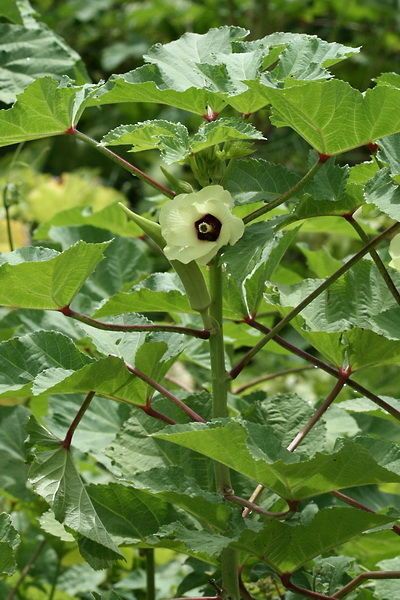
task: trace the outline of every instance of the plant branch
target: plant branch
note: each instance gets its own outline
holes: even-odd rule
[[[273,339],[277,344],[307,361],[336,378],[340,378],[340,370],[319,358],[292,344],[279,335],[274,335]],[[345,384],[371,400],[398,420],[400,420],[400,412],[394,407],[363,386],[352,379],[348,378]],[[265,334],[269,334],[272,330],[254,319],[246,318],[244,322]]]
[[[331,492],[331,494],[343,502],[349,505],[364,511],[375,514],[375,511],[370,508],[362,503],[347,495],[342,492],[336,490]],[[396,524],[392,526],[392,530],[398,535],[400,535],[400,526]]]
[[[376,511],[374,511],[365,505],[348,496],[342,492],[340,492],[336,490],[335,490],[331,492],[331,494],[344,502],[354,507],[369,513],[373,513]]]
[[[255,386],[261,383],[273,380],[279,377],[300,372],[307,370],[311,370],[314,368],[311,366],[304,366],[298,367],[290,368],[283,370],[274,373],[261,376],[254,379],[240,386],[233,391],[234,394],[239,394],[245,391],[250,388]]]
[[[87,395],[70,426],[62,443],[63,448],[67,450],[70,448],[73,436],[82,418],[89,406],[95,394],[95,391],[90,391]]]
[[[290,509],[285,511],[277,512],[270,511],[266,510],[254,503],[244,498],[240,497],[236,495],[227,493],[224,496],[225,499],[231,502],[247,508],[252,512],[256,512],[262,515],[274,518],[282,518],[286,517],[294,511]]]
[[[66,133],[75,135],[77,138],[91,146],[117,164],[129,172],[147,183],[151,186],[159,191],[167,197],[172,198],[176,195],[174,191],[159,182],[128,161],[94,139],[87,135],[73,128],[66,131]]]
[[[204,423],[207,421],[198,414],[187,405],[181,400],[175,396],[168,390],[149,376],[143,372],[132,365],[125,362],[125,367],[133,374],[146,383],[151,387],[157,391],[166,398],[173,402],[177,406],[190,417],[190,419],[196,422]],[[145,410],[142,405],[141,407],[144,411]]]
[[[173,425],[177,424],[177,422],[171,418],[164,414],[152,408],[151,405],[138,405],[138,409],[139,408],[148,415],[161,421],[165,422],[165,423]]]
[[[397,222],[380,234],[374,238],[359,251],[341,267],[330,276],[319,286],[275,325],[267,335],[261,340],[249,351],[245,355],[231,371],[230,375],[232,379],[236,378],[243,369],[258,352],[278,333],[305,308],[353,266],[375,246],[383,239],[400,229],[400,223]]]
[[[282,204],[293,196],[304,187],[306,183],[312,179],[314,175],[324,163],[325,161],[319,159],[299,181],[295,185],[272,201],[249,214],[243,220],[245,224],[246,224],[269,212]]]
[[[364,572],[360,574],[352,580],[341,589],[332,596],[335,599],[339,599],[347,595],[366,580],[371,579],[400,579],[400,571],[370,571],[368,572]]]
[[[295,592],[316,600],[334,600],[334,597],[319,593],[297,585],[292,582],[291,579],[292,573],[282,573],[280,577],[282,584],[288,589]]]
[[[19,587],[23,581],[29,573],[29,572],[41,553],[47,542],[46,539],[43,539],[34,552],[31,557],[25,565],[22,570],[14,586],[10,591],[7,596],[6,600],[14,600]]]
[[[375,249],[371,248],[369,252],[370,255],[380,273],[388,288],[396,302],[400,305],[400,294],[384,263]],[[359,223],[354,219],[353,215],[344,215],[344,217],[348,223],[352,226],[359,236],[364,243],[368,243],[369,238]]]
[[[108,323],[103,322],[80,313],[72,309],[68,305],[57,310],[66,316],[98,329],[110,331],[132,332],[151,331],[156,331],[173,332],[187,335],[203,339],[208,339],[210,336],[210,332],[205,329],[204,330],[168,324],[138,324],[128,325]]]

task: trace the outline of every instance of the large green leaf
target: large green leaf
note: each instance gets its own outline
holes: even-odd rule
[[[271,489],[285,498],[299,499],[317,495],[329,490],[382,482],[400,482],[399,476],[376,462],[373,456],[362,445],[349,441],[343,441],[332,454],[318,453],[310,458],[299,452],[292,454],[283,449],[272,429],[267,432],[265,426],[232,420],[230,421],[216,421],[204,425],[194,424],[187,426],[177,425],[164,432],[154,434],[155,437],[189,448],[222,463]]]
[[[159,421],[141,412],[137,412],[130,417],[110,447],[108,452],[119,475],[138,489],[143,489],[184,509],[191,514],[220,528],[225,525],[231,513],[230,507],[221,503],[221,498],[209,490],[213,488],[213,475],[212,464],[208,459],[190,451],[154,438],[151,434],[162,430],[166,427],[165,423]],[[152,404],[155,408],[181,422],[187,420],[187,416],[174,407],[167,404],[158,397]],[[203,393],[197,396],[184,397],[184,401],[203,415],[207,394]]]
[[[243,51],[257,50],[261,52],[268,58],[268,51],[270,47],[281,47],[283,51],[280,55],[278,62],[271,74],[271,78],[279,81],[290,77],[294,79],[317,79],[329,77],[328,67],[332,66],[359,52],[360,48],[347,47],[335,42],[328,42],[315,36],[300,33],[276,32],[254,41],[248,42],[236,42],[235,47]]]
[[[94,103],[103,104],[118,102],[153,102],[170,105],[200,114],[207,114],[207,107],[211,106],[213,111],[220,112],[226,104],[225,93],[231,89],[235,92],[239,83],[231,81],[227,67],[221,62],[212,64],[215,55],[224,57],[232,52],[231,45],[233,40],[243,38],[247,31],[238,27],[221,27],[209,31],[205,34],[187,33],[177,40],[164,45],[158,44],[152,47],[144,57],[147,63],[151,63],[125,74],[111,77],[95,98]],[[240,91],[246,90],[246,85],[240,84]]]
[[[167,425],[163,422],[155,419],[142,412],[135,412],[124,425],[107,452],[119,472],[127,480],[133,482],[136,476],[151,470],[155,472],[163,470],[167,471],[172,467],[179,467],[189,479],[195,480],[200,488],[207,489],[213,488],[213,472],[211,462],[201,455],[181,447],[170,444],[152,435],[164,430]],[[152,402],[153,407],[178,422],[188,422],[188,417],[176,407],[164,399],[157,397]],[[207,418],[209,410],[208,396],[204,392],[196,397],[184,396],[184,401],[195,410]]]
[[[283,89],[264,88],[264,93],[273,106],[272,121],[277,127],[288,126],[292,128],[320,153],[334,155],[366,144],[371,141],[400,131],[400,116],[398,110],[400,98],[400,90],[387,86],[378,86],[362,94],[345,82],[338,80],[316,81],[292,85]]]
[[[274,221],[254,223],[246,228],[243,236],[235,246],[226,248],[221,259],[229,276],[233,279],[240,290],[244,308],[244,315],[256,314],[263,295],[266,280],[269,280],[281,261],[285,253],[297,234],[297,229],[284,233],[276,231],[276,226]]]
[[[310,510],[300,514],[297,523],[270,520],[257,535],[247,530],[241,535],[240,539],[235,545],[264,560],[280,573],[290,573],[296,570],[313,558],[328,551],[339,544],[347,541],[357,535],[374,527],[388,523],[391,519],[382,515],[368,513],[352,508],[326,508],[313,514],[312,506]]]
[[[325,554],[338,544],[345,542],[370,529],[390,523],[394,519],[381,515],[363,512],[356,509],[331,507],[319,511],[315,505],[309,505],[304,511],[289,521],[269,520],[264,524],[258,523],[245,529],[227,530],[223,534],[185,527],[180,524],[165,527],[158,535],[165,544],[165,537],[172,542],[176,539],[180,540],[184,551],[195,554],[212,563],[226,547],[238,548],[244,553],[265,562],[279,573],[291,573],[320,554]],[[341,522],[338,526],[332,527],[337,521]]]
[[[124,334],[116,332],[101,332],[101,336],[93,339],[97,348],[104,356],[95,361],[91,361],[74,371],[63,367],[56,367],[48,368],[37,375],[33,383],[32,391],[34,395],[47,394],[67,394],[84,393],[94,390],[99,394],[113,399],[135,404],[144,404],[153,393],[153,388],[140,379],[136,377],[127,369],[125,361],[128,357],[133,364],[154,380],[159,381],[168,370],[181,350],[180,336],[161,334],[146,335],[136,333]],[[124,338],[123,344],[118,343]]]
[[[332,284],[327,291],[321,294],[303,310],[301,314],[307,328],[313,331],[332,332],[341,332],[356,327],[372,330],[379,334],[384,334],[390,337],[397,337],[390,334],[390,329],[385,330],[375,323],[375,318],[388,310],[396,307],[396,303],[376,267],[370,260],[362,260],[343,276]],[[291,286],[278,286],[278,299],[276,303],[275,292],[267,297],[271,303],[286,307],[295,307],[321,284],[321,280],[304,279],[301,283]],[[395,272],[391,273],[396,284],[400,285],[400,279]]]
[[[222,95],[207,88],[199,89],[193,86],[183,90],[173,90],[173,84],[165,80],[156,65],[145,65],[125,74],[112,76],[107,83],[102,86],[90,104],[95,105],[138,102],[164,104],[202,115],[207,113],[207,107],[211,106],[215,111],[220,111],[227,105]]]
[[[13,108],[0,110],[0,147],[31,140],[45,138],[65,133],[70,128],[76,125],[90,97],[98,87],[93,85],[73,86],[68,79],[59,82],[49,77],[44,77],[33,82],[19,95]]]
[[[304,426],[315,412],[308,403],[295,393],[270,396],[261,399],[256,396],[251,394],[248,398],[247,407],[242,410],[242,415],[244,419],[271,427],[281,440],[282,445],[287,447],[296,435]],[[326,428],[322,419],[310,432],[302,443],[301,450],[309,453],[310,456],[317,451],[325,450],[325,444]]]
[[[0,23],[0,101],[6,103],[14,102],[16,97],[24,88],[35,80],[46,75],[51,75],[57,77],[67,75],[75,78],[79,73],[77,67],[80,61],[79,55],[67,46],[65,42],[44,25],[38,25],[34,27],[30,27]],[[79,78],[82,83],[82,75]]]
[[[130,412],[128,406],[95,396],[91,402],[76,431],[73,438],[73,446],[83,452],[87,452],[93,455],[101,462],[105,463],[105,456],[103,451],[114,439]],[[47,428],[55,435],[61,439],[65,436],[67,430],[78,411],[83,401],[83,396],[50,396],[49,401],[49,413],[44,422]]]
[[[80,352],[69,338],[57,332],[38,331],[32,334],[9,340],[0,344],[0,363],[1,367],[0,390],[1,396],[22,397],[29,395],[34,378],[43,371],[52,367],[58,369],[62,368],[69,372],[79,369],[91,362],[91,359]]]
[[[107,397],[136,404],[144,403],[153,392],[152,388],[136,377],[126,368],[126,359],[155,380],[161,380],[182,349],[182,336],[158,333],[149,335],[133,332],[127,333],[92,330],[91,334],[86,335],[86,343],[93,344],[91,348],[96,356],[97,360],[80,352],[70,338],[53,331],[41,331],[19,338],[15,338],[0,344],[0,363],[1,367],[0,390],[1,396],[24,397],[31,393],[38,395],[43,393],[62,394],[86,393],[92,390]]]
[[[365,199],[367,203],[375,205],[380,210],[389,216],[393,219],[398,220],[400,219],[400,186],[395,184],[391,176],[388,168],[383,168],[368,182],[365,188]]]
[[[236,204],[245,204],[260,201],[268,202],[273,200],[293,186],[300,179],[297,175],[281,165],[271,163],[262,159],[258,159],[250,158],[232,162],[228,167],[224,175],[223,186],[232,193]]]
[[[374,595],[380,600],[391,600],[397,597],[400,593],[400,582],[398,578],[394,579],[389,578],[387,579],[376,580],[374,583]],[[388,571],[400,571],[400,557],[396,557],[394,558],[381,561],[378,565],[381,570]]]
[[[107,230],[115,234],[122,236],[139,237],[143,232],[131,221],[129,221],[126,214],[118,204],[112,204],[100,210],[92,210],[92,206],[83,208],[81,206],[72,208],[59,212],[50,219],[38,226],[34,233],[34,238],[38,240],[42,240],[50,236],[50,227],[81,226],[90,226]]]
[[[326,358],[339,368],[345,365],[350,365],[353,371],[372,366],[398,364],[400,360],[400,348],[398,339],[394,341],[367,329],[353,328],[347,331],[341,332],[331,333],[308,331],[304,329],[302,320],[300,319],[292,322],[300,334]],[[376,317],[377,321],[381,322],[381,317]]]
[[[11,575],[16,569],[15,552],[20,542],[20,537],[12,524],[11,517],[5,513],[0,513],[0,574]]]
[[[188,513],[203,522],[213,526],[223,531],[232,515],[232,507],[227,504],[221,503],[221,496],[213,492],[202,489],[194,478],[188,476],[183,468],[175,467],[162,467],[125,478],[138,489],[142,489],[155,496],[183,509]]]
[[[379,159],[387,163],[388,164],[393,175],[400,175],[400,134],[395,134],[390,136],[385,137],[379,141],[379,150],[378,155]]]
[[[287,218],[287,223],[328,215],[341,215],[352,212],[363,203],[363,185],[368,176],[372,176],[370,168],[371,163],[362,163],[350,169],[347,165],[343,167],[336,164],[334,158],[327,161],[318,171],[310,182],[301,189],[302,196],[300,202],[294,205],[294,209]],[[310,161],[315,159],[310,157]]]
[[[57,309],[69,305],[87,278],[102,259],[108,243],[100,244],[88,244],[81,241],[64,252],[60,253],[44,248],[25,248],[0,256],[0,304],[7,306],[18,306],[24,308],[49,309]]]
[[[16,498],[29,501],[32,495],[26,485],[27,474],[26,459],[26,455],[24,445],[24,441],[26,437],[26,426],[29,416],[29,412],[25,407],[19,406],[13,407],[1,407],[0,412],[0,489],[4,492]]]
[[[160,149],[162,157],[166,163],[172,163],[184,159],[189,152],[189,134],[187,128],[180,123],[175,123],[163,120],[154,120],[128,125],[122,125],[112,130],[105,135],[102,140],[102,144],[106,146],[123,145],[128,145],[132,146],[131,152],[138,152],[153,149]]]
[[[70,451],[63,448],[58,439],[45,429],[32,420],[29,428],[30,438],[29,442],[34,453],[34,459],[29,472],[29,479],[35,492],[42,497],[51,507],[57,520],[67,526],[71,531],[84,537],[110,552],[114,559],[118,559],[121,555],[115,543],[107,530],[107,526],[99,516],[84,484],[76,468]]]
[[[139,312],[193,312],[189,305],[187,298],[177,276],[172,273],[153,273],[149,277],[133,287],[130,291],[124,292],[120,292],[104,302],[96,312],[96,316],[100,317],[125,313],[134,311]]]
[[[137,543],[154,534],[164,525],[179,520],[179,515],[172,505],[157,497],[144,491],[114,483],[106,485],[91,485],[86,489],[93,507],[100,519],[107,524],[107,529],[118,543],[122,542]]]
[[[132,152],[154,149],[160,149],[162,157],[166,163],[171,163],[184,160],[190,156],[208,148],[231,141],[244,140],[255,140],[264,139],[261,133],[249,123],[241,119],[229,118],[222,118],[215,121],[203,123],[195,135],[190,136],[186,127],[180,123],[176,123],[160,120],[148,121],[131,125],[121,126],[111,131],[103,138],[102,143],[109,146],[116,145],[133,145]]]
[[[214,112],[220,112],[228,103],[241,113],[252,113],[269,103],[261,89],[248,89],[247,82],[257,81],[266,68],[276,63],[282,53],[281,60],[269,76],[274,82],[288,78],[324,78],[328,75],[326,68],[355,53],[359,50],[327,42],[313,36],[278,33],[256,41],[247,43],[240,41],[248,34],[243,28],[225,26],[210,30],[204,34],[186,33],[180,39],[163,45],[158,44],[150,49],[144,59],[148,64],[122,75],[112,76],[99,92],[93,103],[102,104],[120,102],[154,102],[169,105],[203,115],[207,115],[207,106]]]
[[[289,77],[295,79],[320,79],[332,77],[326,67],[332,66],[345,59],[350,57],[359,52],[360,48],[350,48],[334,42],[329,43],[314,36],[308,36],[300,34],[282,34],[291,37],[289,45],[282,53],[276,66],[271,73],[272,78],[279,81]],[[267,36],[264,40],[275,37],[276,40],[280,33]]]

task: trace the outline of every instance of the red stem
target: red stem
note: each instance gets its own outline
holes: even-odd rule
[[[364,580],[371,579],[400,579],[400,571],[371,571],[369,572],[365,572],[360,574],[352,580],[347,584],[340,590],[333,595],[333,599],[339,599],[348,594],[361,584]]]
[[[335,367],[292,344],[279,335],[274,335],[273,338],[277,344],[309,362],[336,378],[340,378],[340,369]],[[366,388],[349,377],[345,384],[371,400],[398,420],[400,420],[400,411],[393,407]],[[251,318],[246,318],[244,322],[263,333],[267,334],[271,332],[271,329]]]
[[[256,512],[262,515],[274,518],[282,518],[286,517],[294,511],[294,507],[286,511],[276,512],[266,510],[254,503],[250,501],[236,495],[232,494],[225,494],[224,498],[229,501],[237,504],[241,506],[246,507],[252,512]]]
[[[168,424],[169,424],[173,425],[177,423],[176,421],[164,414],[157,411],[150,406],[146,405],[139,405],[138,407],[150,416],[155,418]]]
[[[371,513],[376,514],[376,512],[367,506],[342,492],[336,490],[331,492],[332,495],[336,497],[340,500],[347,504],[363,511]],[[396,524],[392,526],[393,532],[400,536],[400,526]]]
[[[175,192],[159,182],[128,161],[94,139],[74,128],[70,128],[65,133],[74,135],[79,139],[90,145],[116,163],[132,174],[147,182],[151,186],[172,199],[176,194]]]
[[[319,593],[296,585],[291,580],[292,573],[284,573],[279,576],[283,585],[288,589],[313,599],[322,600],[334,600],[334,597]]]
[[[193,421],[202,423],[206,423],[206,420],[194,411],[181,400],[175,396],[168,390],[163,386],[147,375],[143,372],[132,365],[125,363],[126,368],[133,374],[143,381],[156,390],[162,395],[171,401],[190,417]]]
[[[73,436],[76,429],[89,406],[95,394],[95,391],[90,391],[87,395],[71,424],[62,443],[62,447],[67,450],[70,448]]]
[[[108,323],[103,322],[85,315],[74,310],[67,306],[65,306],[57,310],[66,316],[93,327],[102,330],[127,332],[158,331],[173,332],[188,335],[202,339],[208,339],[210,336],[210,331],[178,326],[179,325],[159,324],[140,324],[128,325]]]

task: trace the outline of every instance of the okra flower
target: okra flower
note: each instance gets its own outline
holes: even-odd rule
[[[393,268],[397,270],[400,270],[400,234],[398,235],[397,235],[391,240],[389,248],[389,253],[392,259],[389,265]]]
[[[242,220],[232,214],[233,201],[230,193],[217,184],[203,188],[199,192],[180,194],[161,208],[159,219],[162,234],[166,242],[164,252],[169,260],[177,260],[186,264],[193,260],[205,266],[217,253],[220,248],[227,244],[233,245],[242,237],[244,230],[244,224]]]

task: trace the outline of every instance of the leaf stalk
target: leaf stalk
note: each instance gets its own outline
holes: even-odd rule
[[[147,183],[152,187],[168,197],[173,198],[176,194],[173,190],[162,184],[127,160],[94,139],[76,129],[71,130],[65,133],[73,134],[79,139],[92,147],[118,165]]]

